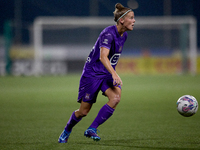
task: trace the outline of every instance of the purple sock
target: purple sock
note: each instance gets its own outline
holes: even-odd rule
[[[72,128],[83,118],[79,119],[75,116],[75,112],[73,112],[65,128],[65,131],[70,132],[72,131]]]
[[[115,109],[111,108],[109,105],[105,104],[100,110],[97,116],[93,122],[90,127],[95,128],[96,128],[107,120],[107,119],[111,117]]]

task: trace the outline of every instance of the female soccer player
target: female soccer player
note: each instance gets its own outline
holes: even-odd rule
[[[93,48],[88,57],[84,67],[80,81],[78,97],[78,102],[81,103],[79,109],[73,112],[66,126],[60,136],[58,140],[59,143],[67,143],[68,139],[73,127],[84,117],[88,114],[92,106],[96,101],[97,96],[100,90],[102,91],[104,95],[108,97],[108,102],[100,110],[97,116],[89,127],[84,133],[84,136],[91,138],[96,141],[99,141],[101,138],[97,134],[97,130],[98,126],[105,122],[109,117],[111,117],[118,103],[120,102],[122,81],[118,75],[115,70],[117,63],[122,51],[125,42],[127,38],[127,31],[132,31],[135,23],[134,12],[129,8],[125,7],[119,3],[115,4],[114,19],[117,25],[110,26],[104,29],[100,34]]]

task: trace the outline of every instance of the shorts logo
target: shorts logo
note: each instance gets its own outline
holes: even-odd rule
[[[89,100],[90,98],[90,94],[86,93],[85,98],[85,99]]]
[[[111,65],[116,65],[118,61],[121,54],[115,54],[111,57],[110,61]]]
[[[122,46],[120,46],[119,51],[120,53],[122,50]]]

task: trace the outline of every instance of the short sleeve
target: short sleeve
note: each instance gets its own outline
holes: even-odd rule
[[[104,33],[100,36],[99,45],[100,48],[103,47],[110,49],[111,48],[111,44],[113,40],[113,38],[112,34],[107,32],[108,33]]]

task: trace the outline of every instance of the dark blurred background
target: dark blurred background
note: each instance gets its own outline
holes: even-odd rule
[[[44,16],[61,17],[59,16],[68,17],[113,17],[113,12],[115,8],[115,4],[119,2],[126,7],[129,7],[133,9],[135,13],[136,24],[137,26],[137,17],[150,17],[157,16],[162,17],[167,16],[171,17],[180,16],[185,20],[189,16],[197,20],[197,46],[198,52],[200,45],[200,15],[199,11],[200,5],[200,0],[114,0],[110,1],[106,0],[83,0],[85,1],[77,0],[0,0],[0,15],[1,13],[0,22],[0,75],[9,74],[14,74],[19,75],[24,74],[33,75],[33,70],[34,62],[36,62],[34,51],[35,49],[33,45],[33,26],[34,20],[38,17]],[[126,59],[124,59],[121,64],[121,68],[125,68],[134,74],[138,73],[152,73],[156,72],[161,73],[172,73],[179,74],[191,70],[191,58],[189,53],[188,42],[189,36],[187,32],[188,30],[186,26],[186,32],[177,30],[171,30],[161,31],[153,30],[146,32],[146,30],[135,30],[130,37],[126,44],[130,47],[125,47],[127,56],[133,55],[133,57],[137,56],[141,59],[137,62],[137,59],[131,59],[128,63]],[[92,31],[94,35],[92,42],[93,44],[101,30],[95,31],[89,29],[83,28],[79,34],[79,30],[74,30],[70,31],[68,30],[62,31],[62,37],[57,30],[55,35],[53,31],[48,31],[46,35],[48,40],[49,41],[48,37],[54,40],[53,42],[64,40],[64,42],[68,40],[67,37],[73,40],[71,36],[70,32],[77,32],[80,37],[78,46],[81,42],[90,43],[84,41],[87,33],[88,35]],[[52,72],[61,66],[58,72],[60,71],[64,73],[72,71],[81,72],[85,59],[85,55],[82,60],[59,62],[55,62],[47,63],[43,69]],[[200,58],[196,56],[193,64],[194,72],[200,72]],[[171,35],[167,38],[172,42],[165,44],[159,41],[159,36],[161,41],[164,35]],[[144,45],[144,43],[148,45],[152,44],[157,45],[153,48],[148,46],[137,49],[137,45]],[[64,47],[55,47],[53,51],[57,53],[59,48],[69,49],[71,47],[68,46]],[[149,38],[150,34],[155,34],[153,39]],[[158,56],[155,60],[149,57],[155,55],[153,56]],[[83,54],[76,52],[77,57]],[[170,55],[170,60],[165,59]],[[144,68],[145,71],[141,71],[140,68]],[[75,33],[75,41],[77,41]],[[58,39],[56,35],[60,35]],[[52,40],[48,43],[52,44]],[[45,44],[45,37],[43,41]],[[85,48],[89,51],[91,49]],[[173,46],[174,41],[176,44]],[[64,53],[60,53],[62,56],[65,52]],[[93,47],[90,44],[89,47]],[[198,54],[194,53],[192,54],[196,55]],[[144,67],[140,67],[141,64]],[[134,71],[138,69],[139,71]],[[74,49],[77,49],[73,46]]]
[[[0,22],[1,26],[0,27],[0,34],[3,34],[3,30],[4,24],[6,20],[11,20],[15,28],[14,34],[16,38],[15,39],[15,43],[28,43],[29,41],[28,31],[33,22],[36,17],[41,16],[113,16],[114,6],[118,1],[125,6],[132,2],[136,2],[133,0],[114,0],[110,1],[106,0],[86,0],[82,1],[78,0],[1,0],[0,5],[0,15],[1,13]],[[198,21],[198,29],[200,29],[200,24],[199,22],[200,18],[200,14],[199,10],[200,6],[200,0],[137,0],[138,6],[135,10],[134,8],[136,19],[138,15],[139,16],[162,16],[166,15],[173,16],[183,16],[188,15],[195,16]],[[200,31],[198,30],[198,48],[200,45]],[[18,35],[16,35],[16,31]]]

